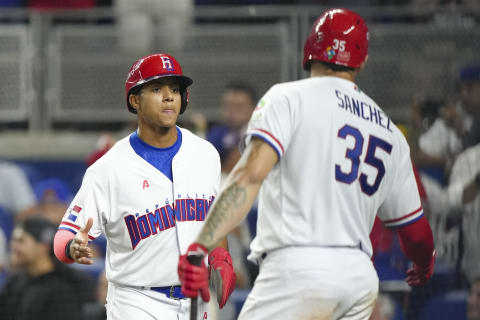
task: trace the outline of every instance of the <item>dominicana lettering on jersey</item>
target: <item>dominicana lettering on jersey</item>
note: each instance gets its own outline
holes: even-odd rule
[[[391,127],[390,129],[391,122],[390,118],[381,110],[374,107],[362,101],[353,98],[343,93],[339,90],[334,90],[339,102],[338,106],[344,109],[354,115],[367,121],[375,123],[391,132],[392,132]]]
[[[157,235],[158,233],[176,226],[176,222],[199,221],[204,221],[206,217],[209,208],[215,196],[208,197],[210,199],[200,198],[191,198],[187,196],[187,198],[180,198],[175,200],[175,205],[171,205],[167,201],[165,206],[161,207],[156,204],[154,210],[146,209],[145,214],[141,215],[137,213],[134,215],[130,214],[124,218],[129,234],[133,250],[143,240],[153,235]]]

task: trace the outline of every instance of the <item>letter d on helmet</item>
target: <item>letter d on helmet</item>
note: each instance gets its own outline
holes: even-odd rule
[[[142,86],[149,82],[160,78],[171,77],[177,78],[180,84],[181,104],[180,114],[182,114],[186,109],[189,97],[189,92],[188,88],[194,81],[190,78],[183,75],[181,67],[174,57],[166,54],[153,54],[141,58],[134,63],[130,69],[125,84],[125,89],[127,106],[129,111],[136,114],[136,111],[129,102],[129,95],[138,92]]]
[[[368,48],[369,34],[367,25],[361,16],[354,12],[346,9],[329,9],[322,14],[314,23],[310,33],[304,45],[304,51],[303,68],[308,71],[312,61],[320,61],[354,68],[358,68],[366,59],[368,52]]]

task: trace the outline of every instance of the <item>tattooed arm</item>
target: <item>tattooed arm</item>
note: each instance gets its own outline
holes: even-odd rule
[[[206,222],[196,242],[200,243],[210,250],[224,237],[242,221],[249,211],[259,191],[261,185],[266,176],[278,161],[278,156],[272,147],[262,140],[257,138],[253,138],[240,159],[226,180],[225,185],[223,189],[214,201],[209,211]]]

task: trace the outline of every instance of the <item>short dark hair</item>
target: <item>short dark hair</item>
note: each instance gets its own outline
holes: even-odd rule
[[[470,64],[472,65],[467,65],[459,69],[457,76],[455,80],[455,85],[457,92],[460,92],[462,88],[466,87],[472,84],[480,82],[480,65],[476,64]]]
[[[33,237],[33,239],[38,243],[46,244],[49,248],[48,254],[50,258],[54,258],[53,244],[55,235],[57,230],[57,226],[47,219],[41,216],[29,216],[19,223],[16,226]],[[53,259],[54,261],[57,259]]]
[[[253,106],[257,103],[257,95],[256,91],[252,86],[245,82],[241,81],[233,81],[229,83],[225,87],[224,91],[230,90],[243,92],[249,96],[252,101]]]
[[[336,64],[326,62],[322,61],[315,61],[320,63],[323,65],[327,68],[335,72],[350,72],[355,71],[355,68],[350,67]]]
[[[419,107],[422,118],[426,118],[435,119],[438,117],[440,108],[445,105],[445,101],[444,100],[431,97],[427,97],[425,100],[420,103]]]
[[[53,244],[54,237],[57,230],[57,226],[45,218],[38,216],[31,216],[26,218],[18,224],[18,226],[33,237],[35,241],[50,245]]]

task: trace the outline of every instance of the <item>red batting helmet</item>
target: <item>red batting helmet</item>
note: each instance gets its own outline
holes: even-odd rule
[[[189,92],[187,87],[193,83],[192,79],[183,75],[180,64],[172,56],[165,54],[152,54],[141,58],[134,63],[130,69],[125,84],[125,90],[128,110],[133,113],[137,112],[131,105],[129,101],[129,95],[140,90],[143,85],[153,80],[166,77],[174,77],[178,79],[180,83],[181,105],[180,114],[185,111],[188,103]]]
[[[304,70],[310,70],[311,61],[320,61],[354,68],[358,68],[366,59],[368,48],[369,32],[366,24],[362,17],[350,10],[337,8],[325,11],[314,23],[311,31],[304,45],[304,53],[303,66]]]

